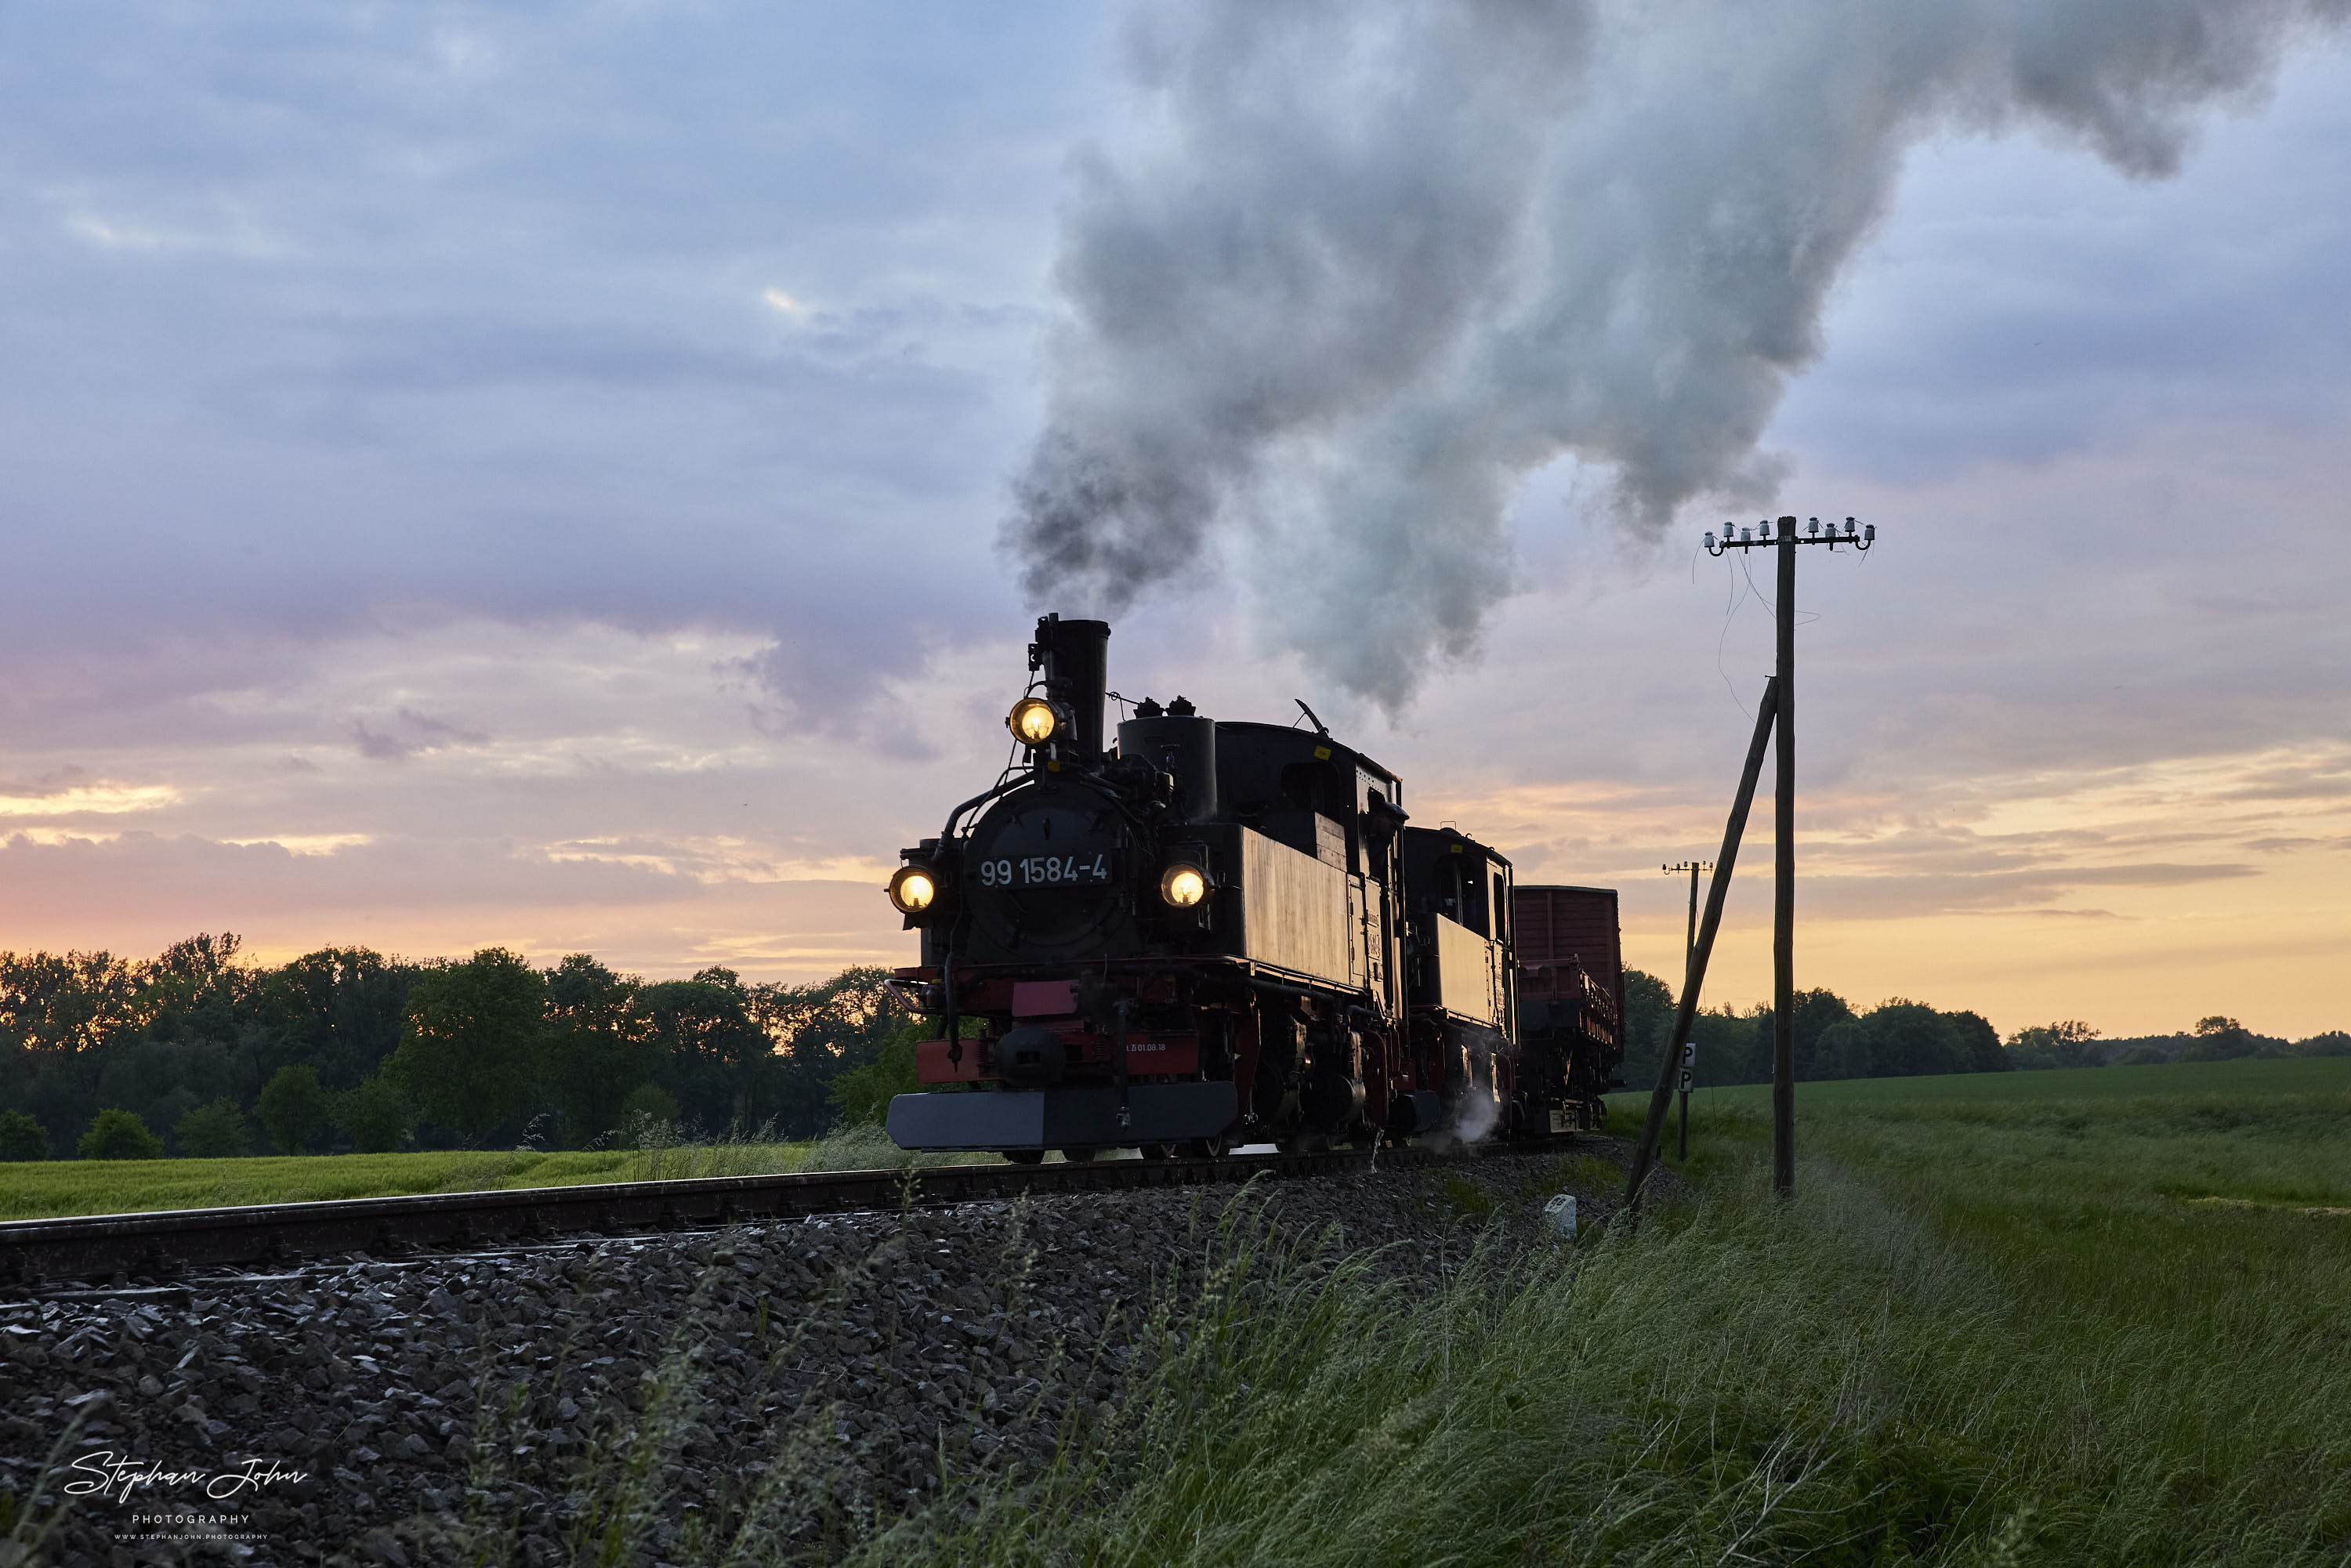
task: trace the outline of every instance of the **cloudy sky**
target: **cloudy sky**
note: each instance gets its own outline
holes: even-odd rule
[[[895,852],[994,773],[1033,607],[1005,531],[1019,481],[1102,365],[1083,336],[1106,169],[1151,172],[1172,89],[1138,38],[1180,9],[1032,5],[124,5],[30,0],[0,10],[0,522],[8,544],[0,658],[0,947],[150,952],[196,929],[235,930],[264,957],[350,943],[423,956],[496,943],[667,977],[716,962],[791,979],[911,954],[878,890]],[[1876,522],[1870,555],[1807,551],[1801,591],[1801,984],[1981,1009],[2002,1029],[2078,1016],[2116,1035],[2175,1029],[2215,1010],[2289,1036],[2351,1024],[2351,54],[2339,29],[2289,26],[2133,150],[2091,117],[1972,105],[1882,139],[1883,201],[1846,214],[1853,244],[1817,266],[1818,318],[1751,397],[1761,437],[1726,442],[1709,489],[1628,510],[1624,452],[1567,427],[1510,447],[1495,525],[1447,558],[1489,597],[1376,644],[1384,674],[1327,652],[1422,566],[1337,546],[1327,582],[1308,547],[1353,514],[1288,525],[1279,486],[1220,513],[1200,549],[1171,553],[1116,620],[1112,684],[1234,717],[1283,717],[1302,695],[1405,777],[1416,821],[1455,822],[1510,853],[1523,878],[1620,886],[1635,962],[1678,968],[1683,892],[1660,863],[1713,853],[1772,639],[1770,576],[1697,552],[1701,530],[1780,510]],[[1518,89],[1553,260],[1597,149],[1648,146],[1696,87],[1650,82],[1635,120],[1574,87],[1606,47],[1606,6],[1542,83]],[[1769,845],[1753,841],[1708,998],[1744,1005],[1769,994]],[[1453,311],[1441,284],[1379,291],[1383,322]],[[1319,451],[1372,463],[1393,401]],[[1518,248],[1514,301],[1566,287]],[[1704,193],[1702,158],[1627,173]],[[1370,183],[1348,198],[1371,233],[1399,196]],[[1253,329],[1270,366],[1300,363],[1275,318]],[[1774,147],[1769,115],[1733,124],[1742,146]],[[1522,343],[1528,312],[1465,343]],[[1294,39],[1256,66],[1311,74]],[[1215,366],[1252,346],[1227,318]]]

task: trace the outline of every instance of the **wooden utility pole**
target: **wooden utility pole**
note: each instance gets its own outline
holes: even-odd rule
[[[1775,1192],[1783,1199],[1792,1195],[1794,1175],[1793,1132],[1794,1091],[1793,940],[1794,897],[1794,766],[1793,688],[1796,559],[1795,517],[1782,517],[1780,522],[1775,612],[1777,640],[1776,675],[1780,695],[1775,744],[1774,1026],[1773,1052],[1773,1177]]]
[[[1656,1162],[1681,1055],[1692,1028],[1705,970],[1719,927],[1729,883],[1776,714],[1776,682],[1767,682],[1708,895],[1704,914],[1697,931],[1668,1046],[1661,1061],[1641,1141],[1635,1151],[1626,1193],[1627,1207],[1637,1207],[1641,1189]]]
[[[1777,691],[1775,813],[1773,1086],[1773,1176],[1775,1191],[1782,1199],[1793,1195],[1794,1028],[1793,943],[1794,892],[1794,688],[1795,563],[1797,544],[1849,544],[1859,552],[1875,543],[1875,524],[1856,534],[1855,518],[1846,517],[1842,536],[1833,525],[1823,536],[1818,518],[1810,519],[1809,535],[1799,538],[1796,517],[1778,518],[1776,624],[1776,687]],[[1711,532],[1706,536],[1706,549],[1717,557],[1735,549],[1775,548],[1771,521],[1733,533],[1728,523],[1719,547]]]

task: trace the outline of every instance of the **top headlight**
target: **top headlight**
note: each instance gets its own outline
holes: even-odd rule
[[[1052,706],[1043,699],[1032,696],[1024,698],[1014,706],[1008,716],[1008,727],[1022,743],[1032,747],[1043,745],[1053,738],[1061,728],[1061,717]]]
[[[928,867],[910,863],[901,868],[893,877],[888,891],[892,904],[903,914],[911,915],[924,913],[935,902],[937,892],[936,880]]]

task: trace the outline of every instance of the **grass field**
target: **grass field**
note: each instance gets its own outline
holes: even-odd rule
[[[1489,1251],[1435,1294],[1412,1299],[1359,1263],[1331,1267],[1249,1244],[1244,1222],[1202,1291],[1153,1312],[1122,1406],[1067,1432],[1057,1469],[1029,1486],[964,1482],[904,1517],[879,1497],[872,1526],[810,1557],[753,1519],[708,1519],[726,1562],[1196,1568],[1576,1564],[2314,1565],[2351,1563],[2351,1076],[2339,1062],[2259,1062],[1802,1086],[1798,1193],[1784,1205],[1769,1193],[1768,1091],[1719,1091],[1694,1119],[1690,1196],[1568,1246]],[[577,1484],[624,1496],[630,1475],[590,1470]],[[1526,1194],[1494,1192],[1463,1216],[1529,1204]],[[493,1561],[506,1524],[486,1518],[480,1560]]]
[[[843,1514],[871,1522],[823,1553],[876,1564],[1218,1565],[1680,1564],[2193,1565],[2351,1563],[2351,1063],[2322,1059],[1800,1085],[1798,1193],[1783,1205],[1769,1193],[1769,1089],[1722,1090],[1698,1097],[1687,1173],[1695,1195],[1570,1245],[1489,1253],[1434,1294],[1412,1299],[1358,1264],[1334,1268],[1235,1243],[1204,1291],[1150,1315],[1122,1406],[1066,1433],[1057,1469],[1029,1486],[952,1482],[939,1500],[893,1520],[902,1500],[876,1496]],[[802,1562],[782,1535],[711,1520],[735,1563]],[[643,1439],[646,1453],[678,1453],[706,1412],[687,1400]],[[634,1498],[644,1475],[589,1469],[572,1484]],[[493,1511],[476,1520],[486,1562],[511,1526]]]
[[[1109,1445],[1033,1495],[980,1501],[972,1524],[912,1521],[875,1558],[1014,1563],[1826,1563],[2340,1564],[2351,1561],[2351,1216],[2322,1212],[2351,1204],[2351,1064],[2326,1060],[1801,1085],[1799,1193],[1784,1207],[1768,1194],[1769,1091],[1720,1091],[1693,1118],[1692,1200],[1520,1271],[1474,1272],[1433,1303],[1411,1307],[1364,1281],[1260,1267],[1130,1402],[1131,1443]]]
[[[2206,1093],[2245,1094],[2351,1091],[2351,1057],[2316,1057],[1930,1076],[1808,1082],[1797,1085],[1800,1107],[1839,1107],[1857,1103],[1911,1102],[2035,1102],[2071,1099],[2106,1099]],[[1771,1090],[1768,1083],[1702,1088],[1692,1094],[1693,1110],[1749,1103],[1768,1107]],[[1639,1115],[1650,1098],[1646,1089],[1610,1095],[1611,1111]]]
[[[878,1129],[866,1126],[815,1142],[769,1144],[718,1142],[601,1152],[462,1151],[240,1158],[26,1162],[0,1165],[0,1222],[54,1217],[613,1182],[886,1166],[907,1159]]]

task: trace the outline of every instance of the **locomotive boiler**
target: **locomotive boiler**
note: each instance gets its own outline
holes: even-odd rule
[[[998,1150],[1016,1162],[1134,1147],[1147,1156],[1214,1154],[1244,1140],[1304,1149],[1346,1141],[1550,1130],[1589,1088],[1545,1057],[1531,1073],[1519,1052],[1511,869],[1504,856],[1453,830],[1410,827],[1401,779],[1332,734],[1301,704],[1308,727],[1212,720],[1184,699],[1143,701],[1105,737],[1107,623],[1048,615],[1038,622],[1027,688],[1008,714],[1017,758],[993,784],[949,811],[939,835],[904,851],[888,895],[921,939],[920,963],[893,976],[893,988],[935,1023],[915,1051],[922,1091],[893,1098],[886,1130],[909,1150]]]

